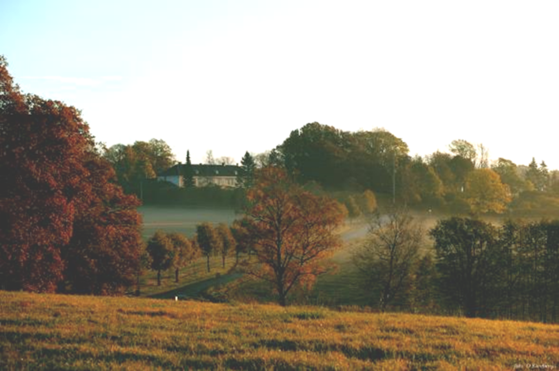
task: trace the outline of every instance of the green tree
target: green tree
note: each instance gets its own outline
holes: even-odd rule
[[[413,286],[410,291],[411,299],[410,301],[411,307],[414,312],[427,313],[433,313],[437,307],[437,292],[436,288],[437,278],[437,274],[434,260],[429,252],[418,260],[413,270],[414,272]]]
[[[503,158],[499,158],[496,164],[492,168],[495,172],[499,174],[502,182],[508,186],[513,196],[518,196],[522,192],[529,189],[525,180],[520,176],[517,165],[513,162],[509,160]]]
[[[194,170],[191,162],[189,150],[187,150],[186,162],[185,167],[185,171],[183,175],[184,177],[185,186],[186,188],[190,188],[194,187],[195,184],[194,179]]]
[[[467,317],[475,317],[485,310],[484,304],[488,299],[489,283],[493,281],[493,277],[499,272],[498,234],[496,228],[490,224],[475,219],[454,217],[449,219],[439,221],[430,233],[434,240],[434,245],[437,256],[437,267],[440,277],[440,291],[446,301],[448,307],[460,308]]]
[[[242,171],[238,174],[237,181],[238,186],[247,189],[253,186],[254,180],[254,173],[256,168],[256,164],[253,156],[247,151],[243,157],[241,161],[241,167]]]
[[[536,190],[541,192],[546,190],[549,183],[549,175],[546,164],[543,160],[539,168],[536,162],[534,157],[528,167],[526,174],[526,179],[531,182]]]
[[[212,254],[217,254],[221,249],[222,245],[222,241],[218,233],[214,227],[209,223],[205,222],[198,225],[196,229],[197,241],[199,247],[202,253],[207,259],[207,271],[210,272],[210,258]]]
[[[156,270],[157,272],[158,287],[161,285],[161,271],[170,269],[173,265],[175,257],[175,250],[173,244],[173,242],[165,232],[161,231],[156,231],[152,237],[148,240],[147,247],[147,251],[151,258],[151,269]]]
[[[450,152],[456,156],[459,156],[463,158],[468,160],[473,163],[477,156],[477,152],[474,145],[473,145],[467,141],[462,139],[453,140],[449,146]]]
[[[490,212],[503,213],[507,205],[511,200],[510,192],[507,186],[501,182],[501,179],[497,173],[489,169],[476,169],[470,173],[466,181],[466,186],[464,198],[470,206],[471,211],[475,214],[482,214]]]

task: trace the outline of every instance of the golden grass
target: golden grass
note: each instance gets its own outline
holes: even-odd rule
[[[14,370],[25,369],[79,369],[241,369],[248,370],[271,369],[362,369],[401,370],[512,369],[517,366],[537,365],[551,367],[559,367],[559,326],[533,323],[396,314],[376,314],[333,311],[316,307],[281,307],[273,305],[221,304],[129,298],[104,298],[84,296],[43,295],[0,291],[0,369]]]

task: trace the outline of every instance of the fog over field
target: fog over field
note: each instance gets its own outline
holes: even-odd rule
[[[180,207],[169,207],[143,206],[138,209],[143,217],[143,227],[142,236],[146,239],[153,235],[154,231],[161,230],[168,232],[174,231],[185,234],[190,238],[194,235],[197,224],[204,222],[209,222],[214,224],[223,223],[229,224],[237,217],[232,209],[203,209]]]

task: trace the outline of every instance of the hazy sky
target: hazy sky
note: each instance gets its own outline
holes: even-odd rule
[[[10,72],[23,90],[79,107],[97,140],[110,145],[158,138],[168,142],[181,162],[189,148],[194,162],[201,162],[210,148],[216,156],[231,156],[238,162],[245,151],[259,153],[279,145],[293,130],[315,121],[349,131],[382,127],[406,141],[411,153],[423,155],[446,149],[454,138],[486,145],[492,158],[505,157],[519,164],[545,160],[551,168],[559,168],[559,153],[556,146],[559,118],[559,1],[548,1],[416,1],[243,1],[184,0],[180,1],[54,1],[0,0],[0,54],[7,56]]]

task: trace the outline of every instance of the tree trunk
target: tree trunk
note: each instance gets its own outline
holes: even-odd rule
[[[208,254],[207,259],[207,271],[210,272],[210,257]]]
[[[222,257],[222,265],[224,269],[225,267],[225,258],[226,258],[224,254]]]
[[[287,305],[286,301],[286,297],[285,293],[281,292],[279,294],[279,299],[278,301],[280,306],[285,307]]]
[[[161,270],[158,270],[157,277],[158,282],[158,286],[161,286]]]
[[[175,282],[178,283],[179,281],[179,271],[178,267],[175,271]]]

